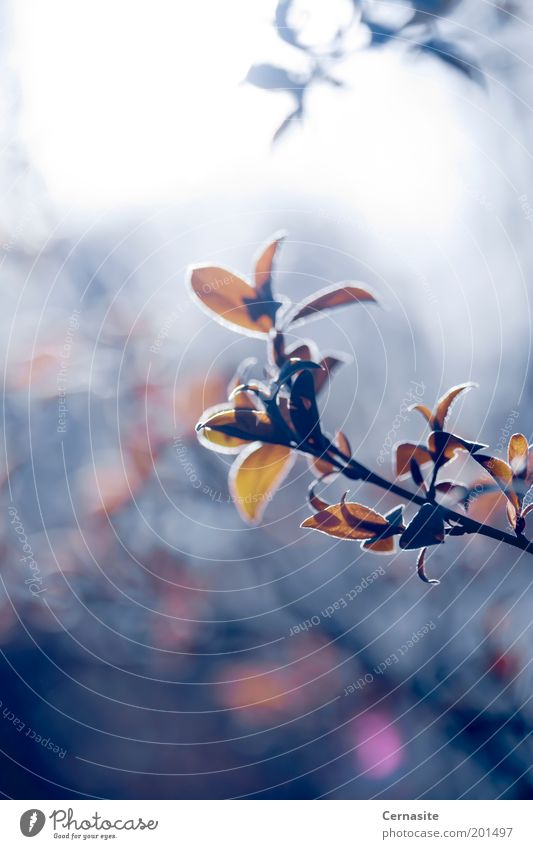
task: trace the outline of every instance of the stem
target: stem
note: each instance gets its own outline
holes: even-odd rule
[[[421,505],[428,503],[435,503],[429,498],[425,498],[387,480],[346,455],[334,445],[330,444],[329,451],[333,452],[339,460],[329,454],[328,458],[339,470],[347,478],[372,484],[382,489],[395,494],[406,501]],[[529,541],[523,536],[516,536],[494,527],[477,521],[461,513],[440,505],[445,519],[459,524],[465,533],[476,533],[499,541],[533,554],[533,541]]]

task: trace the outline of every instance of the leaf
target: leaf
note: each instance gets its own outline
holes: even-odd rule
[[[435,465],[441,466],[453,459],[458,451],[466,451],[474,455],[480,450],[487,447],[486,445],[471,442],[463,439],[453,434],[441,430],[437,430],[430,434],[428,441],[428,447]]]
[[[301,371],[294,382],[290,397],[289,411],[292,424],[301,441],[306,442],[313,447],[319,448],[324,442],[320,427],[320,417],[316,402],[314,381],[312,374],[308,371]]]
[[[253,443],[240,454],[231,467],[229,475],[229,482],[230,492],[240,515],[248,522],[255,522],[259,521],[272,495],[276,491],[291,469],[296,458],[294,452],[289,448],[284,446]]]
[[[228,270],[217,267],[200,265],[189,269],[189,280],[191,288],[203,308],[207,310],[216,320],[234,330],[236,326],[249,335],[263,336],[273,329],[275,314],[282,302],[269,299],[261,299],[255,289],[242,279]]]
[[[318,362],[320,355],[316,343],[312,340],[305,340],[301,342],[297,342],[286,350],[287,357],[292,358],[296,358]]]
[[[247,384],[246,374],[250,372],[251,368],[257,364],[257,359],[250,357],[241,362],[237,370],[230,381],[227,387],[227,393],[228,399],[232,399],[233,406],[240,408],[257,409],[260,405],[257,397],[254,393],[247,391],[237,391],[241,387]],[[227,409],[227,404],[223,405],[219,405],[218,409]],[[204,418],[207,413],[204,412]],[[264,388],[266,393],[266,386]]]
[[[248,442],[256,440],[275,443],[281,441],[271,420],[265,412],[261,411],[245,409],[221,409],[210,415],[207,420],[197,424],[197,430],[201,432],[207,440],[217,444],[217,438],[214,434],[221,434],[226,437],[231,437]],[[225,445],[226,443],[223,439],[220,444]]]
[[[274,145],[280,138],[285,135],[293,122],[303,117],[303,96],[306,84],[301,87],[293,89],[292,93],[297,103],[296,108],[287,115],[275,132],[272,141]]]
[[[379,554],[393,554],[396,550],[396,544],[394,535],[389,532],[388,527],[382,536],[381,534],[374,540],[367,540],[361,543],[361,549]],[[391,526],[395,528],[398,534],[404,528],[403,521],[403,505],[399,505],[387,513],[384,518],[386,519],[389,527]]]
[[[269,392],[266,387],[259,384],[242,384],[234,389],[229,395],[228,400],[231,401],[235,409],[260,409],[261,405],[260,398]]]
[[[509,523],[513,529],[516,529],[518,517],[517,511],[513,504],[508,500],[506,504],[506,510],[507,516]]]
[[[318,481],[313,481],[309,486],[308,490],[307,497],[308,502],[317,512],[322,511],[331,506],[331,505],[326,502],[315,494],[315,486]]]
[[[431,579],[427,577],[425,570],[425,558],[427,549],[423,548],[420,552],[417,561],[417,572],[422,581],[434,585],[439,585],[440,581],[437,579]]]
[[[439,38],[432,38],[424,43],[416,45],[416,49],[434,55],[447,64],[467,77],[471,80],[480,84],[484,82],[484,77],[479,67],[472,58],[459,53],[455,44],[451,43]]]
[[[442,509],[439,505],[427,503],[423,505],[408,525],[400,538],[400,548],[409,550],[414,549],[421,548],[442,543],[444,541],[445,533],[444,520]]]
[[[376,539],[386,530],[391,528],[385,517],[364,505],[353,502],[345,502],[344,497],[341,503],[330,506],[304,521],[300,527],[311,528],[340,539],[365,540]]]
[[[529,448],[527,440],[523,434],[517,433],[511,436],[508,447],[508,461],[514,476],[524,479],[527,475],[527,471],[529,452]]]
[[[278,0],[275,15],[275,25],[278,36],[292,46],[303,50],[307,49],[301,43],[298,37],[297,31],[290,24],[290,13],[292,9],[293,0]]]
[[[264,299],[272,299],[272,277],[273,265],[276,254],[280,246],[284,242],[285,234],[280,233],[272,237],[268,244],[260,250],[259,254],[255,262],[254,275],[256,289],[260,297]]]
[[[469,495],[469,488],[461,484],[458,484],[453,481],[443,481],[439,483],[435,487],[436,492],[441,494],[453,501],[455,503],[461,503],[464,505],[468,499]]]
[[[310,467],[318,476],[328,475],[338,471],[334,465],[323,457],[314,458],[316,457],[309,456],[308,458]],[[349,457],[351,457],[351,448],[347,438],[343,432],[339,432],[336,436],[333,442],[343,453]]]
[[[307,319],[318,316],[322,311],[336,307],[348,305],[353,303],[370,302],[378,303],[373,294],[365,289],[347,284],[342,285],[334,284],[333,286],[327,287],[299,304],[296,313],[289,315],[289,322],[292,327],[301,322]]]
[[[315,390],[317,394],[323,389],[331,377],[333,372],[341,365],[348,363],[348,358],[334,355],[327,355],[320,361],[321,371],[316,370],[313,374],[315,386]]]
[[[433,417],[433,413],[426,405],[420,404],[414,404],[416,405],[411,405],[408,409],[410,412],[415,410],[421,413],[428,423],[431,425]]]
[[[399,528],[404,525],[404,520],[403,515],[404,505],[399,505],[385,514],[385,518],[389,524],[395,527]]]
[[[417,487],[424,487],[424,478],[421,471],[420,467],[415,457],[411,457],[410,464],[410,471],[412,479],[414,483]]]
[[[396,473],[399,478],[410,476],[411,472],[411,460],[415,460],[419,466],[421,466],[433,460],[428,450],[423,446],[410,443],[400,443],[395,446]]]
[[[229,435],[223,432],[216,430],[212,430],[208,427],[200,427],[200,422],[196,428],[198,441],[206,448],[219,453],[234,454],[239,452],[243,447],[249,443],[248,439]],[[206,421],[217,415],[218,413],[227,412],[228,408],[227,402],[209,408],[203,413],[203,417]]]
[[[323,367],[318,363],[308,360],[292,358],[291,359],[284,364],[279,373],[276,383],[280,386],[285,383],[288,383],[293,376],[297,373],[306,370],[320,369]]]
[[[513,479],[513,473],[511,467],[504,460],[486,455],[475,454],[474,458],[496,481],[504,493],[518,512],[520,509],[520,502],[516,494],[512,489]]]
[[[361,543],[361,548],[366,551],[379,554],[393,554],[396,550],[396,546],[394,536],[390,536],[382,539],[380,537],[376,540],[367,540]]]
[[[268,63],[254,64],[248,70],[245,81],[257,87],[268,90],[284,90],[291,89],[298,85],[298,79],[283,68]]]
[[[436,411],[431,423],[433,430],[443,430],[444,424],[454,402],[461,392],[468,391],[477,385],[470,382],[455,386],[442,396],[438,401]]]

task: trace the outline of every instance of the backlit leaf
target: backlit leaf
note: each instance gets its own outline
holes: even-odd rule
[[[265,247],[261,249],[255,263],[254,274],[256,289],[260,297],[272,299],[272,277],[273,265],[276,254],[285,237],[284,234],[276,234]]]
[[[210,266],[195,266],[189,271],[190,286],[203,307],[220,322],[235,330],[235,325],[250,335],[264,336],[273,328],[276,310],[281,304],[270,299],[262,299],[257,291],[244,280],[226,269]]]
[[[411,460],[414,459],[420,467],[421,466],[432,461],[429,451],[423,446],[410,443],[401,443],[395,446],[396,470],[397,477],[405,477],[411,475]]]
[[[520,511],[520,503],[516,493],[512,490],[513,478],[513,473],[510,465],[501,459],[485,455],[475,454],[475,459],[494,478],[501,488],[504,493],[516,509]]]
[[[348,362],[348,358],[332,355],[327,355],[321,361],[320,359],[321,370],[316,370],[313,375],[315,386],[315,390],[317,394],[322,390],[332,375],[332,374],[339,366]]]
[[[443,481],[438,483],[435,488],[436,492],[441,494],[455,503],[465,503],[469,495],[469,488],[461,484],[458,484],[452,481]]]
[[[299,304],[295,313],[290,315],[290,325],[294,326],[302,321],[310,318],[319,316],[321,312],[335,307],[344,306],[355,303],[368,302],[377,302],[375,296],[366,289],[348,284],[341,285],[335,284],[320,291],[314,295],[306,299]]]
[[[380,554],[393,554],[396,550],[396,543],[394,535],[391,531],[393,527],[397,533],[401,532],[404,528],[403,521],[403,505],[399,505],[384,515],[388,525],[387,529],[374,540],[367,540],[361,543],[361,548],[365,550]]]
[[[451,389],[441,397],[437,404],[435,415],[433,419],[432,425],[434,429],[442,430],[448,414],[450,411],[452,406],[458,395],[464,391],[467,391],[474,387],[476,384],[470,382],[458,385]]]
[[[375,540],[367,540],[361,543],[361,548],[367,551],[379,554],[393,554],[396,550],[396,544],[393,536],[389,536],[384,538],[379,538]]]
[[[508,452],[508,461],[513,473],[516,477],[525,478],[527,473],[528,458],[529,452],[529,448],[527,440],[523,434],[517,433],[512,435],[509,441]]]
[[[385,517],[370,508],[357,503],[341,501],[341,503],[330,506],[304,521],[300,527],[311,528],[336,538],[358,540],[376,539],[386,529],[390,527]]]
[[[309,485],[307,497],[308,502],[317,512],[322,511],[331,506],[331,505],[316,495],[314,487],[318,481],[314,481]]]
[[[516,528],[518,516],[517,511],[513,504],[508,500],[506,504],[506,511],[508,520],[512,528],[514,529]]]
[[[488,446],[482,444],[474,443],[444,431],[438,430],[429,435],[428,442],[428,447],[434,461],[437,465],[441,465],[453,459],[458,451],[467,451],[475,456],[476,452]]]
[[[243,446],[249,444],[249,439],[229,435],[221,431],[212,429],[208,427],[200,428],[197,424],[197,437],[200,443],[205,447],[218,453],[234,454],[239,452]],[[222,404],[216,405],[204,411],[202,418],[206,422],[220,413],[224,413],[228,411],[228,402]]]
[[[197,430],[204,433],[205,437],[212,442],[216,441],[215,433],[222,434],[227,437],[234,437],[241,440],[250,441],[278,442],[275,428],[268,415],[262,411],[243,409],[224,409],[216,412],[198,425]]]
[[[431,424],[433,418],[433,414],[431,410],[426,405],[420,404],[416,404],[409,407],[409,411],[417,411],[421,413],[427,422]]]
[[[229,476],[230,492],[240,515],[248,522],[255,522],[259,521],[270,499],[287,475],[294,463],[296,455],[286,446],[263,444],[252,444],[242,452],[232,465]]]

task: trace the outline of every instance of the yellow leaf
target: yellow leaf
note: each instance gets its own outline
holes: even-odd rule
[[[272,495],[278,488],[289,472],[295,460],[296,455],[289,448],[278,445],[262,445],[255,442],[242,452],[231,467],[229,478],[230,492],[240,515],[248,522],[253,523],[259,521]]]
[[[207,425],[201,428],[198,424],[197,429],[197,437],[200,443],[205,447],[218,453],[224,453],[231,454],[238,453],[245,445],[249,444],[249,439],[232,436],[221,431],[212,429]],[[207,424],[210,420],[219,421],[219,414],[228,412],[228,402],[208,408],[203,414],[202,418]]]
[[[207,413],[207,418],[197,425],[197,430],[209,442],[221,447],[232,447],[243,443],[255,441],[272,441],[275,437],[275,429],[273,424],[266,412],[242,408],[211,408]],[[217,434],[226,438],[221,440]],[[240,441],[235,443],[235,439]]]
[[[529,449],[527,440],[523,434],[517,433],[512,435],[509,441],[508,452],[508,460],[514,476],[519,477],[525,477],[527,470]]]

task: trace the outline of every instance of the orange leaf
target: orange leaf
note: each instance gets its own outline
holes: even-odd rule
[[[478,463],[490,473],[500,486],[504,493],[518,512],[520,509],[520,503],[516,493],[512,490],[513,478],[513,473],[511,467],[503,460],[486,455],[475,454],[474,457]]]
[[[459,394],[476,386],[476,384],[470,382],[456,386],[451,389],[440,398],[437,404],[435,415],[433,418],[432,428],[442,430],[444,426],[445,421],[453,403]]]
[[[304,521],[300,526],[318,530],[328,535],[342,539],[363,540],[375,539],[382,536],[383,532],[392,527],[384,516],[363,505],[352,502],[345,502],[344,497],[341,503],[330,506]]]
[[[259,521],[272,495],[284,480],[294,463],[296,456],[289,448],[278,445],[265,445],[254,443],[242,452],[232,465],[229,476],[230,491],[238,511],[244,520],[251,523]]]
[[[315,384],[315,392],[318,394],[323,388],[332,375],[333,371],[339,366],[348,362],[348,358],[331,355],[326,355],[320,362],[321,369],[313,371],[313,377]]]
[[[265,247],[261,249],[256,260],[255,265],[254,273],[256,289],[260,292],[267,289],[267,294],[271,294],[271,282],[273,263],[278,249],[284,240],[285,235],[280,233],[273,237]]]
[[[220,440],[214,434],[220,434],[225,437],[235,438],[247,442],[260,440],[267,442],[276,441],[276,433],[273,423],[265,412],[261,411],[245,409],[226,409],[208,411],[208,418],[197,425],[197,431],[202,432],[208,441],[221,446],[227,446],[226,440]],[[236,444],[231,441],[230,446]]]
[[[301,342],[297,342],[286,350],[286,354],[287,358],[294,358],[314,361],[319,362],[319,353],[318,348],[314,341],[310,340],[305,340]]]
[[[396,473],[398,477],[405,477],[411,475],[411,460],[413,459],[421,466],[432,461],[430,453],[425,447],[411,443],[401,443],[395,446],[396,458]]]
[[[367,551],[380,554],[391,554],[395,552],[396,548],[395,540],[393,536],[387,537],[375,540],[367,540],[361,543],[361,548]]]
[[[508,452],[508,460],[514,476],[522,478],[526,478],[528,462],[529,449],[527,440],[523,434],[517,433],[512,435],[509,441]]]
[[[517,511],[513,504],[509,501],[507,501],[506,506],[506,511],[508,520],[512,528],[514,529],[516,528],[518,515]]]
[[[471,442],[463,439],[455,435],[441,430],[437,430],[430,434],[428,441],[428,446],[434,462],[441,465],[453,459],[458,451],[467,451],[475,456],[477,451],[487,447],[486,445]]]
[[[377,302],[373,294],[365,289],[347,284],[345,285],[334,284],[334,285],[326,288],[301,302],[295,314],[290,317],[290,321],[291,327],[305,319],[318,316],[318,314],[325,310],[354,303],[367,302]]]
[[[457,484],[452,481],[442,481],[436,485],[435,490],[439,493],[450,499],[455,503],[462,502],[464,503],[469,495],[469,488],[461,484]]]
[[[318,481],[313,481],[309,486],[308,490],[307,499],[310,506],[314,508],[318,512],[324,510],[331,505],[316,495],[314,488],[317,482]]]
[[[234,330],[236,325],[250,335],[265,336],[274,325],[273,317],[279,304],[270,300],[261,300],[256,290],[241,278],[226,269],[210,266],[194,266],[189,273],[190,286],[203,307],[220,322]]]
[[[425,405],[421,404],[417,404],[409,407],[409,411],[415,410],[421,413],[428,423],[432,424],[433,415],[432,411]]]

